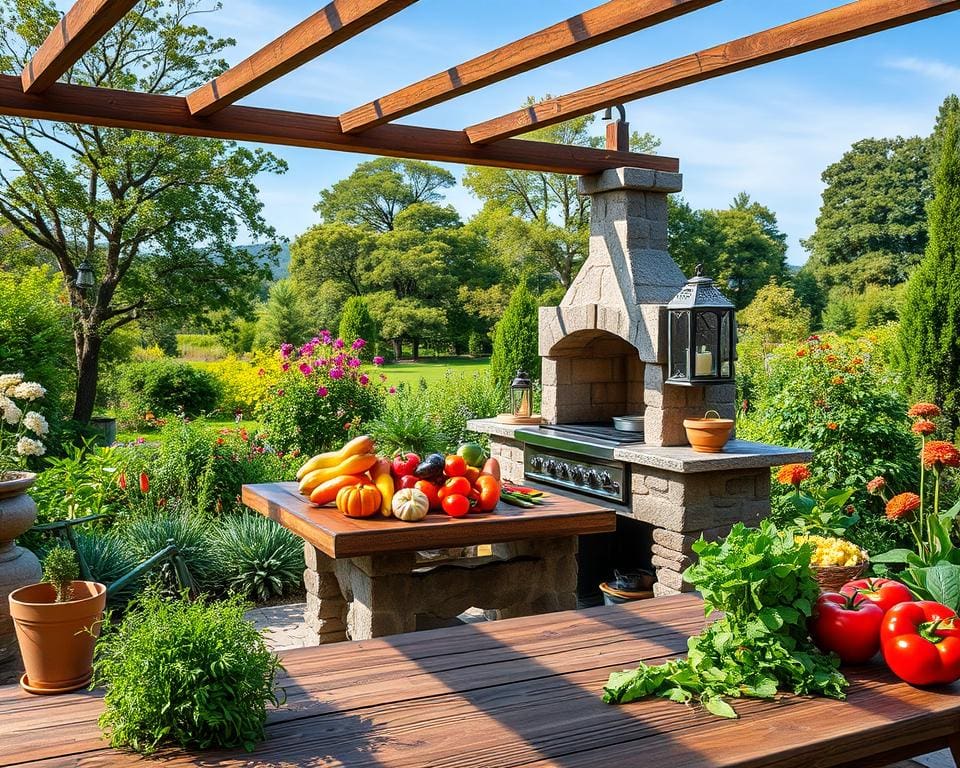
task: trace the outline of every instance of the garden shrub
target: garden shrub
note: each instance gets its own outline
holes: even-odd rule
[[[256,515],[240,513],[227,517],[218,523],[212,538],[212,556],[219,588],[238,594],[247,599],[263,602],[297,589],[301,585],[304,566],[303,544],[300,539],[272,520]]]
[[[212,602],[180,599],[168,600],[155,591],[148,591],[136,601],[118,625],[107,621],[97,647],[94,685],[105,687],[104,710],[98,721],[113,746],[149,753],[166,744],[195,749],[243,747],[249,751],[263,738],[267,704],[278,705],[274,680],[280,664],[252,623],[244,618],[244,604],[240,599]]]
[[[422,457],[432,453],[445,451],[447,442],[430,410],[430,403],[424,387],[411,387],[402,383],[393,395],[389,397],[380,416],[368,424],[368,431],[376,443],[378,452],[388,456],[412,452]]]
[[[860,513],[861,522],[850,529],[850,538],[871,551],[883,551],[898,543],[904,531],[884,518],[879,501],[866,493],[865,484],[875,476],[883,475],[893,487],[907,488],[916,486],[916,447],[906,418],[907,404],[886,373],[870,339],[847,340],[832,335],[811,338],[806,342],[779,346],[768,355],[764,379],[755,382],[757,392],[749,410],[738,422],[738,437],[771,443],[813,449],[812,480],[821,486],[856,489],[852,501]],[[774,497],[774,518],[793,514],[791,507]]]
[[[128,544],[110,532],[101,531],[99,532],[78,532],[76,537],[77,549],[89,567],[93,581],[109,585],[134,569],[141,562]],[[133,583],[109,597],[112,605],[123,606],[135,594],[138,584]]]
[[[541,365],[538,342],[539,334],[539,308],[537,298],[527,288],[522,281],[514,291],[503,315],[495,327],[493,335],[492,355],[490,361],[490,374],[497,387],[504,391],[519,369],[527,372],[532,380],[540,379]]]
[[[383,392],[378,377],[363,366],[356,355],[365,345],[360,339],[350,344],[323,333],[297,350],[285,343],[281,349],[280,373],[274,391],[260,406],[258,413],[273,448],[286,453],[297,450],[303,453],[315,453],[339,447],[355,432],[365,430],[367,423],[377,417],[383,409]],[[379,364],[381,358],[374,358],[374,363]]]
[[[376,321],[372,317],[364,299],[359,296],[350,296],[344,304],[338,328],[340,338],[347,339],[364,339],[368,344],[359,351],[358,357],[366,359],[378,342],[378,333]]]
[[[455,448],[459,443],[478,439],[478,434],[466,430],[466,420],[493,417],[502,411],[505,404],[505,390],[497,386],[490,372],[486,371],[466,375],[447,370],[443,378],[431,383],[427,391],[430,405],[430,411],[447,443],[448,447]]]
[[[215,586],[215,569],[211,554],[211,527],[208,518],[180,509],[166,507],[158,510],[153,510],[141,517],[125,522],[117,527],[117,535],[120,540],[140,562],[155,554],[167,546],[168,540],[174,540],[194,580],[202,590]],[[152,572],[159,575],[159,580],[153,574],[148,579],[161,581],[166,588],[175,588],[176,582],[175,574],[169,564],[164,564],[160,570]]]
[[[251,360],[242,360],[233,355],[205,365],[204,369],[217,378],[221,389],[220,409],[224,414],[231,415],[239,411],[246,417],[252,415],[260,404],[269,396],[271,386],[275,387],[279,372],[275,364],[275,355],[260,352],[253,355]]]
[[[157,415],[182,414],[188,416],[194,416],[217,409],[221,393],[219,384],[215,376],[193,365],[167,360],[135,363],[123,367],[118,386],[119,391],[118,414],[124,424],[141,428],[150,424],[149,414]]]

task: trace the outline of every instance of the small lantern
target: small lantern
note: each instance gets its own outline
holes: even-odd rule
[[[702,276],[702,265],[697,265],[696,274],[667,305],[668,327],[668,355],[669,375],[666,383],[683,385],[719,384],[733,382],[736,331],[734,305],[719,292],[712,279]]]
[[[518,370],[516,376],[510,385],[510,390],[511,412],[514,417],[525,418],[530,418],[532,414],[533,390],[533,384],[526,372]]]
[[[95,287],[95,277],[93,268],[85,258],[80,264],[77,269],[75,280],[75,285],[81,292],[85,292],[91,290]]]

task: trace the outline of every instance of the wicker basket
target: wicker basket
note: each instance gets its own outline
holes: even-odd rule
[[[861,549],[862,561],[854,566],[811,566],[816,580],[822,592],[837,592],[846,582],[860,578],[866,571],[869,565],[869,561],[867,553]]]

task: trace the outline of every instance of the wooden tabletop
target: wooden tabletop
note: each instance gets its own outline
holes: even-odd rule
[[[442,513],[431,513],[422,521],[411,523],[378,515],[363,519],[347,518],[332,507],[316,508],[297,492],[297,483],[243,485],[242,500],[246,505],[286,527],[331,557],[346,558],[382,553],[461,547],[521,540],[558,537],[615,531],[617,514],[611,509],[550,494],[545,498],[544,504],[531,509],[518,508],[500,503],[494,511],[487,513],[473,513],[463,518],[452,518]]]
[[[922,691],[897,681],[879,664],[845,670],[851,683],[847,701],[785,696],[776,701],[743,700],[735,703],[742,719],[729,722],[696,709],[658,699],[616,706],[603,704],[599,695],[610,671],[633,667],[639,659],[657,662],[684,652],[688,636],[700,631],[705,621],[697,598],[681,596],[617,606],[500,621],[285,652],[287,706],[270,714],[266,739],[252,755],[237,751],[190,755],[173,749],[162,754],[165,766],[292,766],[368,768],[590,768],[721,768],[872,766],[937,749],[960,731],[960,685]],[[0,766],[144,766],[136,757],[110,750],[100,737],[95,721],[101,709],[99,694],[90,692],[38,698],[10,686],[0,689]]]

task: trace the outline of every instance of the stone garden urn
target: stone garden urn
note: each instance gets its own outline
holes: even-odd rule
[[[17,588],[37,582],[41,579],[42,571],[38,558],[30,551],[17,546],[14,540],[32,527],[37,515],[37,505],[26,492],[36,479],[35,473],[13,472],[6,475],[12,479],[0,480],[0,667],[17,658],[18,651],[14,627],[9,610],[8,595]]]

